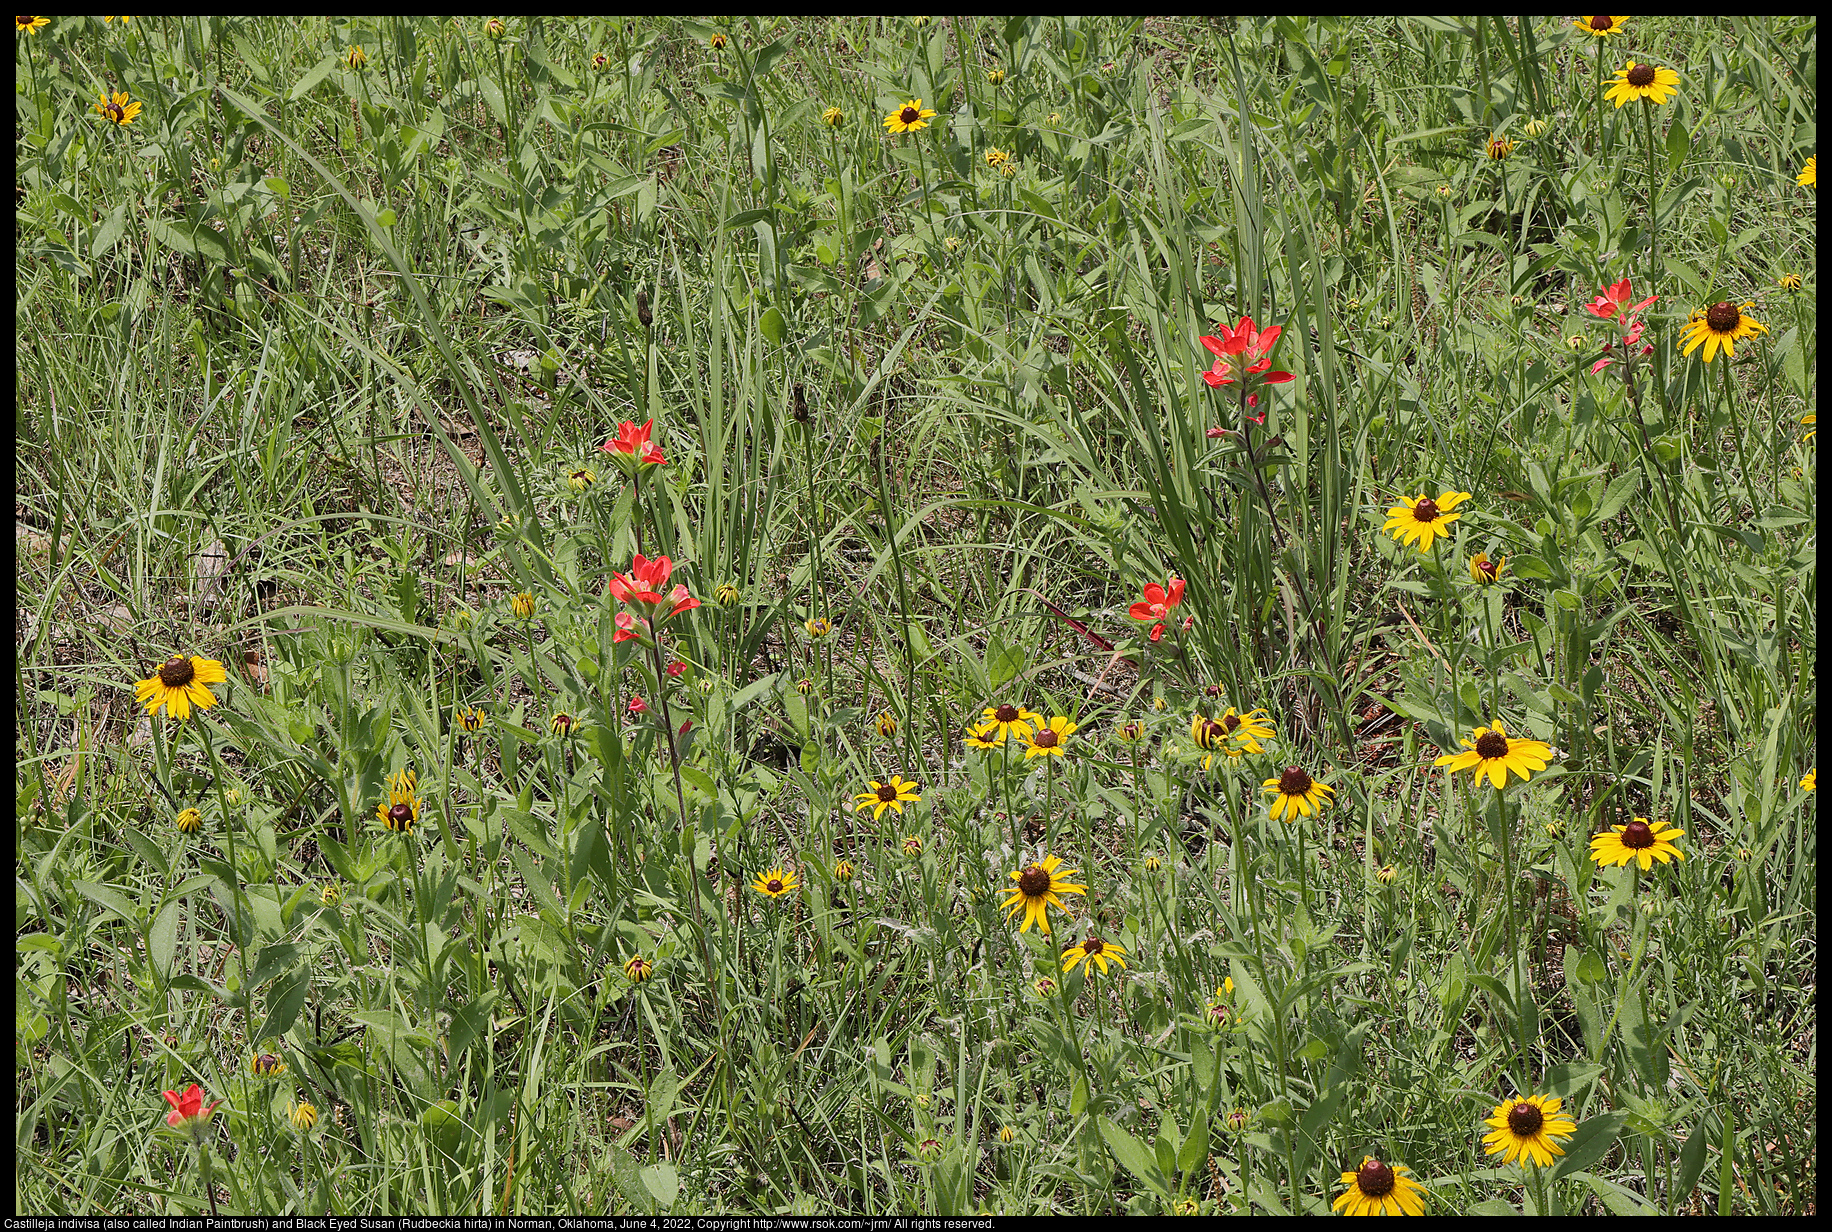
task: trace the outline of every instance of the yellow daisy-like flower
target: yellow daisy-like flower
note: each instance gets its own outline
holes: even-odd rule
[[[1011,157],[1009,153],[997,147],[989,147],[984,154],[984,160],[990,168],[999,168],[1009,161]]]
[[[1796,183],[1801,186],[1811,188],[1816,187],[1816,155],[1810,157],[1796,178]]]
[[[1674,70],[1636,62],[1631,59],[1624,68],[1616,73],[1614,83],[1605,93],[1606,101],[1613,100],[1619,108],[1629,101],[1639,99],[1662,105],[1668,102],[1679,86],[1679,77]]]
[[[1816,765],[1799,781],[1799,785],[1802,790],[1810,792],[1816,791]]]
[[[1448,535],[1448,526],[1463,515],[1451,511],[1471,497],[1468,492],[1449,491],[1434,500],[1423,494],[1389,509],[1383,531],[1390,532],[1403,544],[1416,544],[1421,552],[1427,552],[1437,536]]]
[[[1317,782],[1301,767],[1288,766],[1281,776],[1263,781],[1263,789],[1274,794],[1275,798],[1269,804],[1269,814],[1273,820],[1294,820],[1299,816],[1309,817],[1313,812],[1320,814],[1324,806],[1334,794],[1333,787]]]
[[[344,58],[345,63],[352,69],[360,69],[366,64],[367,58],[366,54],[360,45],[353,45],[347,49]]]
[[[1803,284],[1803,280],[1800,274],[1790,272],[1781,276],[1777,280],[1777,284],[1781,289],[1791,292],[1800,290]]]
[[[571,734],[578,722],[576,718],[566,713],[559,713],[554,715],[550,721],[550,729],[555,735],[566,736]]]
[[[1066,738],[1078,729],[1078,725],[1064,716],[1053,716],[1033,734],[1019,736],[1020,742],[1026,746],[1025,759],[1042,756],[1064,757]]]
[[[992,85],[997,86],[1002,84],[1006,76],[1005,71],[1001,68],[993,68],[987,72],[986,77],[987,82]]]
[[[1619,35],[1629,16],[1623,15],[1598,15],[1578,18],[1572,25],[1597,39],[1607,39]]]
[[[1237,713],[1231,706],[1226,712],[1213,722],[1225,727],[1232,746],[1225,750],[1235,757],[1241,753],[1256,754],[1263,752],[1258,740],[1274,738],[1276,733],[1271,724],[1269,714],[1263,709],[1256,709],[1243,715]]]
[[[1502,1163],[1531,1162],[1538,1166],[1550,1166],[1555,1156],[1564,1155],[1564,1150],[1553,1138],[1569,1138],[1575,1131],[1576,1123],[1560,1114],[1561,1099],[1547,1096],[1524,1096],[1497,1105],[1490,1118],[1483,1122],[1493,1130],[1482,1138],[1489,1155],[1503,1155]]]
[[[1000,727],[995,721],[970,726],[965,733],[964,742],[968,747],[983,751],[999,748],[1004,744],[1004,737],[999,735]]]
[[[285,1073],[288,1067],[279,1056],[269,1053],[261,1053],[253,1058],[251,1065],[251,1072],[255,1077],[266,1078],[277,1077]]]
[[[907,856],[914,857],[920,855],[925,847],[922,838],[917,835],[907,835],[902,839],[901,846],[903,853]]]
[[[823,638],[831,634],[833,627],[832,622],[824,617],[815,617],[804,622],[804,630],[810,638],[817,639]]]
[[[1754,306],[1750,301],[1740,305],[1727,301],[1721,301],[1702,311],[1695,310],[1682,336],[1682,355],[1688,356],[1703,344],[1702,362],[1711,363],[1720,345],[1726,357],[1734,360],[1733,341],[1768,332],[1767,327],[1741,311]]]
[[[580,468],[570,472],[568,479],[569,487],[576,493],[582,493],[589,489],[596,481],[595,473],[590,468]]]
[[[135,683],[136,699],[144,705],[148,714],[155,713],[162,705],[170,717],[182,721],[189,717],[191,706],[206,710],[218,702],[206,685],[227,682],[226,674],[220,661],[175,655],[162,664],[152,677]]]
[[[50,18],[42,16],[16,16],[16,33],[32,35],[36,35],[39,30],[50,24]]]
[[[879,715],[875,723],[876,730],[882,736],[886,738],[894,737],[898,730],[898,723],[894,715],[888,710]]]
[[[308,1101],[299,1101],[289,1106],[288,1119],[293,1129],[301,1133],[309,1131],[316,1125],[319,1115],[315,1106]]]
[[[1104,975],[1109,971],[1109,963],[1117,964],[1123,971],[1127,966],[1124,947],[1089,934],[1083,941],[1063,952],[1063,970],[1065,974],[1073,970],[1077,964],[1086,963],[1085,974],[1091,974],[1094,967],[1098,966],[1100,973]]]
[[[1023,913],[1019,932],[1026,932],[1035,923],[1046,937],[1051,932],[1046,910],[1051,906],[1066,912],[1068,908],[1056,895],[1069,893],[1086,896],[1086,886],[1068,883],[1066,877],[1076,875],[1077,869],[1065,869],[1059,878],[1056,871],[1062,863],[1061,857],[1049,856],[1040,862],[1010,873],[1009,877],[1016,887],[1001,905],[1007,911],[1008,917]]]
[[[927,121],[938,113],[932,110],[924,109],[920,99],[911,99],[900,108],[886,117],[884,121],[885,128],[893,135],[918,131],[928,127]]]
[[[716,51],[722,51],[728,44],[728,36],[723,33],[716,33],[710,36],[709,42],[712,49]]]
[[[989,726],[995,729],[997,742],[1002,743],[1010,736],[1021,740],[1030,735],[1034,728],[1043,723],[1042,716],[1020,706],[1004,704],[999,706],[985,708],[982,714],[981,725],[983,733]]]
[[[174,820],[175,827],[182,833],[189,834],[196,833],[201,825],[201,812],[195,808],[186,808],[177,814]]]
[[[104,93],[93,109],[115,126],[124,126],[133,122],[142,111],[142,103],[136,100],[130,100],[130,96],[124,92],[117,92],[111,95]]]
[[[386,829],[406,835],[411,833],[419,818],[421,805],[416,789],[416,777],[412,770],[403,770],[389,776],[389,792],[387,800],[378,803],[378,817]]]
[[[1340,1182],[1349,1187],[1333,1201],[1332,1209],[1346,1216],[1419,1216],[1423,1214],[1421,1195],[1430,1192],[1426,1188],[1404,1175],[1409,1169],[1404,1165],[1390,1165],[1371,1156],[1365,1156],[1358,1171],[1344,1171]]]
[[[1551,757],[1551,745],[1541,741],[1509,737],[1499,720],[1490,727],[1477,727],[1469,738],[1460,741],[1466,751],[1445,754],[1436,759],[1433,766],[1447,766],[1453,772],[1472,768],[1478,781],[1486,774],[1498,790],[1505,787],[1508,774],[1513,773],[1525,782],[1535,772],[1545,769]]]
[[[1515,147],[1515,142],[1498,134],[1491,136],[1486,145],[1486,155],[1492,161],[1501,161],[1509,157]]]
[[[835,863],[833,870],[833,879],[840,882],[851,881],[855,874],[854,866],[848,861],[842,860]]]
[[[117,19],[122,22],[124,26],[131,23],[134,18],[130,15],[125,16],[103,16],[104,24],[110,24]]]
[[[1007,1125],[1000,1128],[997,1135],[998,1141],[1002,1144],[1008,1145],[1016,1141],[1017,1133],[1016,1129],[1012,1126]]]
[[[624,965],[623,969],[627,979],[632,983],[640,983],[645,982],[653,975],[654,969],[653,963],[639,955],[635,955],[628,959]]]
[[[1675,859],[1683,860],[1686,854],[1672,841],[1684,835],[1684,831],[1667,827],[1665,823],[1650,823],[1647,818],[1635,817],[1630,824],[1611,826],[1611,832],[1593,836],[1591,840],[1591,858],[1600,866],[1625,866],[1632,861],[1637,862],[1642,871],[1648,871],[1656,860],[1664,864]]]
[[[1505,554],[1497,560],[1490,560],[1486,553],[1479,552],[1470,557],[1469,568],[1473,580],[1481,585],[1489,585],[1499,581],[1507,558]]]
[[[333,882],[327,882],[321,888],[321,901],[324,906],[335,906],[342,901],[342,891],[340,886]]]
[[[855,810],[874,808],[873,820],[878,820],[886,809],[893,809],[901,815],[903,803],[921,800],[917,790],[918,784],[904,781],[900,776],[893,776],[888,782],[882,783],[875,781],[869,782],[870,790],[855,796]]]
[[[821,119],[828,127],[837,128],[844,124],[845,117],[843,111],[837,107],[830,107],[821,112]]]
[[[466,732],[474,732],[481,729],[485,722],[486,716],[482,711],[474,708],[465,708],[458,711],[456,715],[458,726]]]
[[[779,868],[771,869],[757,877],[752,884],[752,888],[757,892],[773,899],[779,898],[797,889],[799,884],[796,873]]]
[[[1816,440],[1816,412],[1803,415],[1799,422],[1810,429],[1802,436],[1802,444],[1814,444]]]
[[[1374,874],[1376,880],[1383,886],[1391,886],[1397,878],[1398,872],[1396,867],[1390,864],[1379,867]]]
[[[517,619],[528,620],[533,617],[535,609],[535,601],[533,595],[527,592],[521,592],[513,596],[511,603],[512,612]]]

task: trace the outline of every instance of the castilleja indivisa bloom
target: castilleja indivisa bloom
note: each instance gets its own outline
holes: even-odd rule
[[[1133,619],[1143,621],[1156,621],[1148,635],[1150,640],[1156,642],[1163,636],[1166,621],[1173,610],[1181,604],[1185,588],[1184,579],[1173,577],[1168,580],[1168,588],[1154,583],[1146,585],[1142,592],[1142,600],[1131,605],[1128,615]]]
[[[612,454],[614,460],[627,469],[634,470],[639,467],[665,465],[667,460],[659,447],[650,441],[653,418],[639,426],[627,421],[620,424],[617,437],[607,440],[600,450]]]
[[[642,609],[644,616],[638,619],[629,613],[619,613],[615,622],[618,632],[613,636],[616,642],[636,639],[648,632],[652,622],[659,622],[700,606],[700,600],[691,597],[685,586],[677,583],[664,595],[673,567],[668,556],[648,559],[638,553],[629,573],[615,573],[607,586],[610,594],[620,602]]]
[[[1269,370],[1271,363],[1270,354],[1283,329],[1276,325],[1260,332],[1250,317],[1242,317],[1236,327],[1221,326],[1221,337],[1204,336],[1199,339],[1202,345],[1217,357],[1210,371],[1202,374],[1204,381],[1215,388],[1234,383],[1243,369],[1249,386],[1286,383],[1294,379],[1293,373]]]

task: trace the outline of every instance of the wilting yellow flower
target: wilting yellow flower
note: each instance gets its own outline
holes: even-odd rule
[[[987,72],[986,79],[989,84],[996,86],[1002,84],[1005,79],[1006,75],[1002,68],[993,68]]]
[[[821,112],[821,120],[830,127],[836,128],[842,125],[845,119],[843,111],[837,107],[830,107]]]
[[[894,737],[898,729],[898,723],[894,715],[888,710],[879,715],[875,723],[876,729],[880,735],[886,738]]]
[[[1779,277],[1776,284],[1781,288],[1791,292],[1800,290],[1803,284],[1803,280],[1800,274],[1790,272]]]
[[[308,1101],[299,1101],[289,1105],[288,1120],[295,1131],[302,1133],[309,1131],[316,1125],[319,1115],[315,1106]]]
[[[632,983],[640,983],[645,982],[653,975],[654,967],[650,961],[637,954],[627,960],[623,968],[627,979]]]
[[[344,58],[345,62],[351,69],[360,69],[365,65],[367,58],[363,48],[359,45],[353,45],[347,49]]]
[[[1507,558],[1505,554],[1492,562],[1486,553],[1479,552],[1470,557],[1469,568],[1473,580],[1481,585],[1493,584],[1499,580]]]
[[[570,472],[568,481],[571,489],[576,493],[582,493],[589,489],[596,481],[595,473],[588,468],[580,468]]]
[[[1515,143],[1510,139],[1498,134],[1491,136],[1486,145],[1486,153],[1488,158],[1493,161],[1499,161],[1508,158],[1515,147]]]
[[[824,617],[815,617],[804,622],[804,630],[810,638],[819,639],[828,636],[833,630],[832,622]]]
[[[994,168],[999,168],[1011,160],[1011,154],[997,147],[989,147],[984,154],[984,159],[988,166]]]
[[[195,808],[186,808],[177,814],[174,820],[174,825],[181,833],[190,834],[197,832],[201,824],[201,812]]]

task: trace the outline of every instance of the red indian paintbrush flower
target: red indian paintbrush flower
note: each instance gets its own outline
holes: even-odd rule
[[[1181,604],[1185,588],[1184,579],[1173,577],[1168,580],[1168,589],[1155,583],[1143,587],[1142,600],[1131,605],[1128,616],[1136,620],[1157,622],[1149,632],[1149,639],[1155,642],[1161,639],[1172,610]]]
[[[218,1100],[205,1107],[203,1103],[203,1091],[194,1082],[182,1096],[170,1090],[161,1093],[171,1107],[166,1119],[167,1126],[176,1129],[195,1129],[207,1122],[214,1110],[222,1101]]]
[[[1643,309],[1655,302],[1659,297],[1652,295],[1629,307],[1628,301],[1632,296],[1630,280],[1626,278],[1603,289],[1595,300],[1585,306],[1586,310],[1596,316],[1606,319],[1615,319],[1619,315],[1625,322],[1631,320]]]
[[[653,620],[665,620],[683,612],[700,606],[700,601],[690,596],[685,585],[675,584],[665,597],[660,591],[667,586],[673,565],[667,556],[648,559],[639,553],[635,557],[630,572],[614,574],[609,584],[610,594],[621,602],[646,609]],[[620,629],[627,628],[621,618],[618,623]]]
[[[1251,317],[1242,317],[1235,328],[1221,326],[1221,337],[1204,336],[1199,340],[1217,359],[1209,372],[1202,374],[1205,382],[1215,388],[1234,383],[1238,372],[1243,369],[1250,385],[1287,383],[1294,379],[1293,373],[1268,370],[1271,364],[1270,353],[1282,332],[1282,327],[1274,326],[1262,331],[1256,329]]]
[[[642,465],[664,465],[667,461],[660,448],[650,441],[653,418],[639,427],[632,422],[627,421],[620,424],[617,437],[607,440],[600,450],[615,455],[615,460],[621,464],[632,468]]]

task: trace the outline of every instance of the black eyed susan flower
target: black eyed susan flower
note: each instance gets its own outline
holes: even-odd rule
[[[1508,736],[1502,723],[1497,720],[1492,727],[1477,727],[1469,738],[1460,741],[1466,751],[1441,755],[1433,766],[1447,766],[1453,772],[1472,768],[1478,781],[1486,774],[1498,790],[1505,787],[1508,774],[1512,773],[1525,782],[1535,772],[1545,769],[1552,755],[1551,746],[1545,742]]]
[[[1479,552],[1470,557],[1469,570],[1473,580],[1481,585],[1491,585],[1499,580],[1507,558],[1505,554],[1497,560],[1490,560],[1486,553]]]
[[[1275,734],[1268,715],[1262,708],[1241,715],[1231,706],[1221,717],[1211,720],[1198,714],[1192,723],[1191,736],[1200,748],[1223,750],[1236,758],[1242,753],[1257,754],[1263,752],[1259,739],[1272,739]]]
[[[1230,1112],[1224,1119],[1225,1124],[1230,1131],[1238,1133],[1243,1132],[1251,1122],[1252,1114],[1245,1109],[1237,1107]]]
[[[1629,101],[1640,99],[1664,106],[1678,89],[1679,81],[1677,73],[1671,69],[1640,63],[1630,60],[1624,68],[1616,73],[1614,82],[1605,93],[1606,101],[1613,100],[1619,108]]]
[[[550,721],[550,729],[554,734],[562,736],[569,736],[577,725],[577,718],[566,713],[557,713]]]
[[[1597,39],[1608,39],[1621,34],[1624,23],[1629,19],[1626,15],[1598,15],[1580,17],[1572,23],[1577,28]]]
[[[1802,170],[1796,177],[1796,183],[1802,187],[1816,188],[1816,155],[1808,158]]]
[[[1269,814],[1273,820],[1294,820],[1300,815],[1307,817],[1313,812],[1320,814],[1323,807],[1335,793],[1332,787],[1315,781],[1303,768],[1289,765],[1279,777],[1266,779],[1262,787],[1276,797],[1269,804]]]
[[[521,592],[512,597],[511,604],[512,612],[516,618],[524,621],[532,619],[535,609],[535,601],[533,595],[527,592]]]
[[[855,810],[874,808],[873,820],[878,820],[886,809],[893,809],[901,815],[903,803],[920,800],[917,783],[904,781],[900,776],[894,776],[887,782],[869,781],[870,790],[855,796]]]
[[[293,1129],[301,1133],[309,1132],[317,1123],[319,1114],[315,1106],[308,1101],[299,1101],[289,1105],[288,1119]]]
[[[1046,976],[1038,979],[1033,986],[1034,990],[1038,996],[1046,998],[1055,995],[1058,989],[1058,984],[1054,979]]]
[[[1632,861],[1638,862],[1642,871],[1648,871],[1655,861],[1665,863],[1686,857],[1673,841],[1684,835],[1685,831],[1670,828],[1664,823],[1650,823],[1647,818],[1635,817],[1630,824],[1611,826],[1611,832],[1597,835],[1591,839],[1591,858],[1600,866],[1625,866]]]
[[[625,962],[623,969],[627,979],[633,984],[645,982],[652,976],[654,968],[651,962],[640,955],[634,955]]]
[[[326,906],[334,906],[341,902],[342,896],[342,889],[337,883],[327,882],[321,888],[321,902]]]
[[[832,622],[824,617],[815,617],[804,622],[804,629],[809,637],[817,640],[826,637],[831,634],[833,627]]]
[[[1522,127],[1522,135],[1530,139],[1536,139],[1549,131],[1550,125],[1545,119],[1535,118],[1527,121]]]
[[[1033,734],[1020,736],[1020,741],[1026,746],[1025,759],[1044,756],[1064,757],[1067,737],[1078,729],[1078,725],[1060,714],[1051,718]]]
[[[466,732],[475,732],[482,728],[486,720],[486,716],[481,710],[467,707],[457,711],[456,717],[459,727]]]
[[[1001,85],[1004,81],[1006,76],[1005,71],[1001,68],[993,68],[987,72],[986,77],[987,83],[996,86]]]
[[[1043,717],[1020,706],[1008,704],[984,708],[981,720],[982,730],[990,726],[996,733],[996,743],[1003,743],[1009,736],[1021,739],[1031,734],[1035,727],[1043,723]],[[994,738],[992,732],[985,732],[987,738]]]
[[[1423,1214],[1422,1194],[1430,1192],[1403,1174],[1410,1170],[1404,1165],[1390,1165],[1371,1156],[1365,1156],[1359,1170],[1342,1172],[1340,1182],[1349,1187],[1333,1201],[1332,1209],[1348,1216],[1418,1216]]]
[[[942,1152],[944,1146],[938,1138],[924,1138],[917,1146],[916,1151],[920,1160],[924,1162],[931,1162],[938,1158]]]
[[[16,16],[16,33],[35,36],[41,29],[50,24],[50,18],[43,16]]]
[[[1123,743],[1136,744],[1143,740],[1146,734],[1146,728],[1142,722],[1130,721],[1115,728],[1115,737]]]
[[[1570,1137],[1576,1130],[1575,1122],[1560,1115],[1561,1099],[1547,1096],[1526,1096],[1496,1105],[1490,1118],[1483,1122],[1492,1129],[1483,1139],[1488,1155],[1503,1155],[1502,1163],[1531,1162],[1539,1167],[1550,1166],[1555,1156],[1564,1155],[1564,1149],[1553,1139]]]
[[[1435,537],[1448,534],[1448,526],[1462,517],[1461,513],[1453,512],[1457,506],[1470,499],[1471,493],[1451,491],[1440,494],[1435,500],[1422,494],[1405,503],[1390,508],[1382,531],[1390,532],[1403,544],[1416,544],[1421,552],[1428,552]]]
[[[728,36],[722,32],[713,34],[709,40],[711,48],[715,51],[722,51],[728,44]]]
[[[1740,305],[1727,301],[1721,301],[1702,311],[1694,311],[1682,337],[1682,355],[1689,356],[1702,345],[1704,349],[1701,361],[1711,363],[1720,345],[1726,357],[1734,359],[1733,341],[1768,332],[1766,327],[1741,311],[1754,306],[1749,301]]]
[[[720,585],[715,589],[714,596],[715,600],[720,606],[728,609],[736,606],[741,598],[737,587],[729,582]]]
[[[1064,974],[1073,970],[1076,965],[1086,963],[1085,974],[1091,974],[1094,967],[1098,966],[1100,974],[1107,974],[1110,962],[1125,970],[1127,964],[1123,956],[1126,952],[1123,947],[1090,934],[1079,943],[1062,952]]]
[[[833,879],[840,882],[850,881],[855,875],[855,868],[849,861],[839,860],[833,867]]]
[[[918,131],[928,127],[927,121],[938,113],[923,108],[921,99],[911,99],[900,108],[886,117],[883,125],[891,134],[895,135]]]
[[[608,68],[609,62],[609,57],[604,53],[600,52],[593,55],[591,63],[594,70],[601,72]]]
[[[386,801],[378,803],[378,817],[386,829],[406,835],[411,833],[418,820],[421,803],[416,791],[417,781],[413,771],[404,769],[388,777],[389,794]]]
[[[1399,872],[1395,866],[1388,864],[1380,867],[1374,874],[1376,880],[1383,886],[1391,886],[1397,878]]]
[[[1017,1132],[1014,1127],[1008,1125],[1000,1128],[997,1135],[998,1141],[1002,1144],[1008,1145],[1014,1142],[1017,1137]]]
[[[984,154],[984,159],[988,167],[998,169],[1011,160],[1011,154],[997,147],[989,147]]]
[[[1057,870],[1063,862],[1060,857],[1048,856],[1041,861],[1010,873],[1009,878],[1016,885],[1009,897],[1001,904],[1010,918],[1023,911],[1019,932],[1026,932],[1035,923],[1045,936],[1051,932],[1046,910],[1052,906],[1066,912],[1067,908],[1057,895],[1067,893],[1086,896],[1086,886],[1069,883],[1065,878],[1075,875],[1079,870],[1067,869],[1058,877]]]
[[[1205,749],[1214,749],[1222,746],[1226,741],[1229,734],[1227,727],[1222,723],[1198,713],[1192,717],[1191,730],[1191,737],[1198,747]]]
[[[201,812],[195,808],[186,808],[177,814],[174,820],[174,825],[181,833],[190,834],[197,832],[201,824]]]
[[[152,677],[136,683],[136,699],[145,706],[148,714],[154,713],[163,705],[168,716],[181,721],[187,719],[192,705],[203,710],[215,705],[217,700],[206,686],[210,684],[228,682],[221,661],[174,655],[159,667]]]
[[[875,722],[876,731],[883,737],[888,738],[894,737],[898,729],[898,724],[894,715],[890,711],[885,711],[878,716]]]
[[[1485,147],[1487,156],[1491,161],[1499,161],[1507,159],[1515,149],[1515,142],[1499,134],[1495,134],[1490,137]]]
[[[927,28],[932,23],[932,17],[928,15],[918,15],[910,17],[912,27],[919,30]]]
[[[485,22],[484,32],[487,37],[493,40],[499,40],[506,36],[507,31],[505,23],[501,19],[493,18]]]
[[[367,57],[361,45],[353,45],[347,49],[344,58],[345,62],[350,69],[359,70],[366,64]]]
[[[251,1072],[256,1078],[273,1078],[285,1073],[288,1067],[279,1056],[269,1053],[260,1053],[251,1060]]]
[[[1782,289],[1792,292],[1800,290],[1803,284],[1803,280],[1800,274],[1790,272],[1779,277],[1776,284]]]
[[[830,107],[821,112],[821,119],[828,127],[835,128],[842,126],[845,120],[844,112],[839,107]]]
[[[1816,765],[1800,780],[1799,786],[1802,790],[1810,792],[1816,791]]]
[[[798,888],[799,883],[795,872],[777,868],[771,869],[757,877],[752,883],[752,887],[755,891],[772,899],[778,899]]]
[[[796,687],[797,693],[804,697],[809,696],[813,691],[813,683],[811,679],[803,678],[797,682]]]
[[[1814,444],[1816,440],[1816,412],[1803,415],[1799,422],[1810,429],[1801,438],[1801,444]]]
[[[969,726],[964,736],[964,742],[968,747],[981,751],[987,751],[1001,747],[1004,739],[998,735],[999,727],[996,721]]]
[[[906,856],[913,857],[920,855],[924,848],[923,839],[917,835],[907,835],[902,839],[901,846],[903,852]]]
[[[579,468],[570,472],[568,479],[569,486],[574,493],[585,493],[596,481],[595,473],[588,468]]]
[[[132,123],[142,111],[142,102],[131,100],[126,92],[116,92],[111,95],[107,93],[102,94],[99,102],[93,109],[111,123],[117,126],[125,126]]]
[[[1160,871],[1163,865],[1161,857],[1155,853],[1147,856],[1143,863],[1144,869],[1149,873],[1156,873]]]

